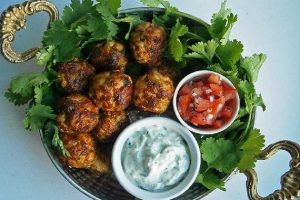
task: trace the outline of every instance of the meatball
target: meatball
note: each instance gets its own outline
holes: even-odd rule
[[[130,43],[130,47],[133,55],[137,63],[142,64],[149,66],[152,66],[157,64],[161,58],[163,54],[163,52],[166,46],[166,33],[163,27],[154,25],[154,24],[148,22],[144,22],[136,27],[135,29],[131,34]]]
[[[98,141],[103,142],[108,142],[113,136],[115,134],[122,128],[126,120],[126,115],[125,111],[120,111],[122,112],[104,112],[101,116],[98,124],[94,130],[93,129],[92,133]]]
[[[74,134],[85,132],[89,132],[94,129],[98,122],[99,118],[99,113],[98,109],[91,101],[88,97],[81,95],[70,95],[72,96],[63,97],[58,100],[57,107],[57,124],[60,131],[65,133]]]
[[[170,77],[161,73],[157,69],[153,68],[144,75],[138,78],[135,84],[135,88],[133,96],[133,101],[134,105],[141,109],[141,110],[156,113],[163,113],[167,109],[174,92],[174,87],[173,82]]]
[[[81,93],[85,90],[87,89],[89,79],[95,74],[95,70],[94,67],[85,61],[82,61],[78,59],[74,59],[74,60],[67,63],[59,63],[57,66],[57,77],[56,84],[58,89],[62,92],[66,94]]]
[[[126,56],[125,47],[122,43],[113,40],[111,41],[103,41],[105,42],[95,44],[92,48],[91,54],[90,61],[96,68],[97,69],[112,70],[119,70],[123,72],[124,72],[128,62],[128,60]]]
[[[133,90],[133,86],[132,82],[131,77],[118,71],[110,71],[108,72],[102,72],[96,75],[92,80],[90,84],[89,91],[89,95],[92,100],[96,106],[104,111],[121,111],[125,109],[129,104],[132,96]]]
[[[97,149],[97,154],[94,162],[93,163],[90,168],[91,169],[97,173],[109,173],[112,171],[111,162],[111,152],[112,150],[107,145],[101,144],[101,147]]]
[[[65,148],[66,148],[70,155],[66,157],[62,158],[70,167],[79,168],[88,168],[94,163],[96,156],[96,151],[93,138],[92,137],[89,133],[80,133],[76,135],[71,135],[63,133],[61,138],[63,142]]]

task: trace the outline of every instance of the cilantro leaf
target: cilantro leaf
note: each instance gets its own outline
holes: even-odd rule
[[[75,23],[82,18],[85,18],[87,15],[88,14],[95,10],[93,6],[93,1],[91,0],[83,0],[81,3],[80,0],[71,0],[71,2],[70,6],[66,6],[63,11],[62,22],[63,22],[65,26],[70,27],[71,25],[71,24]]]
[[[18,93],[16,93],[12,92],[10,88],[5,92],[5,95],[4,95],[8,100],[9,101],[13,103],[14,103],[14,105],[18,106],[26,104],[32,97],[31,95],[27,96],[23,96]]]
[[[258,106],[262,108],[264,112],[266,110],[266,106],[264,102],[261,93],[259,96],[255,95],[253,99],[253,102],[254,106]]]
[[[199,42],[189,47],[193,52],[186,55],[185,56],[185,57],[192,58],[198,58],[202,59],[206,62],[210,64],[211,62],[212,64],[212,59],[219,44],[216,41],[212,40],[211,40],[206,43],[203,42]]]
[[[184,53],[184,48],[179,38],[180,37],[184,35],[188,32],[188,28],[186,25],[182,25],[179,21],[178,18],[175,25],[175,26],[172,27],[168,44],[168,48],[170,52],[173,57],[177,62],[181,61],[182,57]]]
[[[266,59],[266,55],[264,54],[254,54],[254,55],[250,57],[246,57],[241,59],[241,65],[240,63],[241,68],[245,69],[245,70],[247,74],[250,79],[251,82],[253,82],[257,81],[259,71],[262,65]]]
[[[36,63],[40,66],[44,66],[51,60],[52,60],[53,53],[55,48],[53,45],[50,45],[50,46],[40,49],[39,51],[36,55],[37,61]]]
[[[226,9],[226,1],[225,1],[223,2],[222,2],[220,10],[216,13],[213,16],[211,20],[211,26],[209,27],[209,31],[212,37],[220,40],[222,44],[226,44],[228,40],[231,30],[234,24],[237,20],[237,15],[234,15],[232,14],[230,9]]]
[[[44,33],[43,42],[44,46],[48,46],[52,45],[55,46],[54,55],[57,62],[69,61],[75,57],[79,57],[80,55],[80,50],[78,46],[81,40],[78,36],[75,30],[68,30],[68,28],[61,22],[63,21],[54,21],[51,26],[51,28]]]
[[[99,16],[94,16],[89,19],[88,22],[87,29],[91,34],[94,39],[101,40],[105,39],[108,35],[108,29],[107,25],[104,21],[102,17],[98,15]]]
[[[139,24],[143,22],[139,16],[137,15],[131,15],[127,16],[123,18],[117,19],[117,22],[121,23],[119,22],[128,23],[129,25],[129,27],[127,33],[125,35],[125,40],[128,40],[130,36],[130,34],[134,27]]]
[[[210,65],[206,68],[209,70],[214,71],[221,74],[227,78],[237,87],[241,80],[238,76],[239,76],[238,70],[236,69],[229,70],[225,70],[219,65],[221,64],[213,64],[215,65]]]
[[[239,89],[243,95],[254,94],[255,94],[255,89],[253,84],[245,80],[244,80],[240,81],[240,82],[238,86]]]
[[[265,141],[264,136],[260,134],[260,130],[258,129],[253,129],[250,133],[248,139],[242,144],[240,148],[242,153],[242,156],[240,161],[238,165],[238,169],[242,171],[244,171],[253,168],[257,159],[256,156],[261,153],[263,146],[264,148],[264,143]]]
[[[242,51],[243,51],[243,46],[241,42],[236,40],[232,40],[234,41],[229,41],[224,45],[220,45],[217,49],[217,54],[222,64],[224,65],[226,71],[227,70],[234,69],[236,68],[235,64],[240,60]]]
[[[113,14],[117,14],[118,12],[119,7],[120,9],[121,4],[121,0],[97,0],[101,6],[109,9],[109,11]]]
[[[214,168],[221,172],[228,173],[232,171],[237,165],[239,161],[239,151],[237,147],[233,142],[229,140],[225,140],[224,138],[214,139],[216,138],[206,138],[202,143],[200,147],[201,153],[202,151],[202,156],[203,160],[207,162],[208,166],[208,168]]]
[[[222,190],[225,191],[224,185],[225,185],[224,181],[217,176],[214,170],[211,169],[203,173],[199,173],[196,179],[196,183],[197,182],[201,184],[206,187],[206,188],[210,190],[217,189],[217,188]]]
[[[23,124],[26,129],[34,130],[38,129],[43,128],[45,122],[50,119],[55,119],[56,115],[55,115],[53,110],[50,106],[46,106],[41,104],[35,104],[26,112],[26,116],[23,120]]]
[[[51,121],[47,122],[43,131],[43,136],[44,134],[43,140],[44,138],[43,142],[45,142],[48,147],[52,146],[54,147],[62,153],[62,155],[66,156],[70,156],[70,154],[66,148],[64,147],[63,142],[60,138],[60,134],[58,129],[54,121]]]
[[[39,87],[35,87],[34,90],[34,98],[36,103],[41,103],[42,102],[43,94],[43,90]]]
[[[163,0],[140,0],[140,2],[141,2],[145,5],[149,6],[150,7],[156,7],[160,5],[162,1]]]
[[[33,98],[34,94],[34,87],[40,86],[44,83],[49,83],[49,81],[46,73],[33,73],[29,74],[24,74],[20,75],[15,78],[10,82],[10,86],[5,94],[5,97],[16,105],[21,105],[26,104],[29,100]]]

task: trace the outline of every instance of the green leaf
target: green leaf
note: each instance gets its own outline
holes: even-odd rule
[[[211,20],[211,26],[209,27],[209,31],[212,37],[220,40],[222,44],[226,44],[228,40],[231,30],[234,24],[237,20],[237,15],[234,15],[232,14],[230,9],[226,9],[226,1],[224,1],[221,5],[221,7],[219,11],[213,15],[212,19]]]
[[[50,46],[43,48],[40,50],[39,51],[36,55],[37,59],[37,62],[36,63],[40,66],[45,66],[48,62],[52,60],[53,53],[55,48],[53,45],[50,45]]]
[[[243,52],[243,46],[241,42],[236,40],[232,40],[234,41],[229,41],[224,45],[220,45],[217,50],[217,53],[222,64],[226,66],[223,67],[226,67],[225,70],[235,69],[236,68],[235,64],[239,61],[241,57],[241,53]]]
[[[206,68],[209,70],[214,71],[221,74],[230,80],[235,86],[236,87],[237,87],[241,80],[238,76],[239,76],[238,70],[236,69],[229,70],[225,70],[219,65],[221,64],[213,64],[215,65],[210,65]]]
[[[49,83],[49,81],[46,73],[31,73],[29,74],[22,74],[13,79],[10,83],[10,86],[5,94],[5,97],[16,105],[22,105],[26,103],[31,99],[33,98],[34,94],[34,87],[42,85],[44,83]]]
[[[237,165],[239,161],[239,151],[237,147],[233,142],[229,140],[225,140],[224,138],[214,139],[216,138],[206,138],[202,143],[200,147],[200,149],[202,153],[202,158],[207,162],[208,166],[208,168],[214,168],[221,172],[228,173],[232,171]]]
[[[53,110],[50,106],[46,106],[41,104],[35,104],[26,112],[26,116],[23,121],[23,124],[26,129],[35,130],[43,128],[44,125],[46,121],[51,119],[55,119],[56,115],[55,115]]]
[[[101,5],[103,5],[108,7],[112,14],[117,14],[118,12],[119,7],[120,9],[121,4],[121,0],[97,0],[101,3],[104,3]]]
[[[52,24],[51,28],[44,33],[43,42],[44,45],[48,46],[52,45],[55,46],[54,55],[57,62],[65,62],[70,60],[74,58],[75,57],[79,57],[80,55],[80,50],[78,46],[81,40],[78,36],[75,30],[68,30],[68,28],[61,22],[63,21],[54,21]]]
[[[184,53],[184,49],[183,45],[180,40],[180,37],[184,35],[188,32],[188,28],[186,25],[182,25],[179,21],[178,18],[175,25],[175,26],[172,27],[168,44],[168,48],[171,54],[175,60],[176,61],[178,62],[182,60],[182,57]]]
[[[63,22],[65,26],[70,27],[71,25],[72,24],[76,22],[82,18],[84,18],[90,13],[94,13],[95,11],[94,7],[93,6],[93,1],[91,0],[83,0],[81,3],[80,0],[72,0],[70,6],[66,6],[64,9],[62,18],[62,22]]]
[[[39,87],[35,87],[34,90],[34,98],[36,103],[42,103],[43,95],[43,90]]]
[[[242,144],[240,148],[242,152],[242,156],[240,161],[238,165],[238,169],[242,171],[248,170],[254,167],[257,159],[256,156],[261,153],[263,146],[264,148],[264,143],[265,141],[264,136],[260,134],[260,130],[258,129],[253,129],[250,133],[248,139]]]
[[[211,169],[203,173],[198,174],[197,179],[196,177],[196,182],[201,184],[207,188],[207,189],[212,190],[216,189],[220,189],[224,191],[225,191],[224,185],[225,185],[224,181],[221,178],[217,176],[215,171]]]
[[[125,35],[125,40],[128,40],[130,36],[130,34],[135,26],[143,22],[139,16],[137,15],[131,15],[127,16],[123,18],[117,19],[118,24],[119,23],[121,22],[130,24],[129,25],[129,27],[127,33]]]
[[[5,95],[4,95],[8,100],[9,101],[13,103],[14,103],[14,105],[18,106],[26,104],[32,97],[31,95],[27,96],[23,96],[19,94],[13,93],[10,88],[5,92]]]
[[[251,94],[255,94],[255,89],[253,84],[245,80],[242,81],[241,80],[238,86],[239,90],[243,93],[242,94],[246,95]]]
[[[54,121],[51,121],[47,122],[43,131],[44,137],[44,141],[49,147],[53,146],[54,147],[64,156],[70,156],[70,154],[66,148],[64,147],[63,142],[60,138],[60,134],[55,122]]]
[[[241,65],[240,63],[241,68],[243,68],[246,72],[248,76],[249,77],[251,82],[253,82],[257,81],[259,71],[262,65],[266,59],[266,55],[264,54],[255,54],[250,57],[246,57],[241,59]]]
[[[202,42],[199,42],[189,47],[193,52],[189,54],[188,54],[184,57],[194,58],[196,58],[205,59],[203,60],[210,64],[211,62],[212,64],[212,59],[214,55],[216,50],[219,45],[216,41],[212,40],[211,40],[206,43]]]
[[[108,34],[108,29],[107,25],[103,19],[99,14],[98,16],[94,16],[89,19],[88,21],[87,30],[91,33],[92,37],[98,40],[102,40],[107,38]]]
[[[265,105],[262,97],[261,94],[259,96],[255,95],[253,99],[254,105],[254,106],[258,106],[262,108],[264,112],[266,109],[266,105]]]
[[[141,2],[145,5],[151,7],[156,7],[160,5],[162,1],[163,0],[140,0],[140,2]]]

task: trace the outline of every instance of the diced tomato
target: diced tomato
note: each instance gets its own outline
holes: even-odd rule
[[[188,82],[187,84],[186,84],[180,89],[179,94],[180,96],[185,95],[190,95],[193,88],[192,87]]]
[[[208,82],[213,83],[219,85],[221,84],[220,76],[219,76],[215,74],[211,74],[208,78]]]
[[[193,87],[198,88],[202,88],[204,85],[205,84],[201,81],[198,81],[193,83]]]
[[[223,94],[225,98],[225,101],[227,101],[234,98],[236,93],[236,92],[235,88],[232,87],[226,84],[223,84]]]
[[[232,114],[232,108],[228,106],[226,106],[222,109],[221,113],[221,117],[229,119],[227,118],[231,118]]]
[[[218,96],[222,96],[223,94],[223,90],[222,86],[219,85],[214,83],[213,83],[209,84],[209,85],[212,90],[212,94]]]
[[[214,128],[219,128],[223,126],[224,122],[223,120],[215,120],[212,125],[213,125]]]
[[[199,98],[197,102],[194,100],[194,103],[195,111],[200,112],[204,111],[209,109],[210,105],[210,104],[209,100],[203,99],[204,98]]]
[[[202,95],[203,91],[202,92],[201,88],[194,88],[193,90],[192,88],[191,95],[194,97]]]
[[[219,98],[214,100],[215,101],[211,102],[211,112],[208,112],[213,115],[213,119],[216,119],[218,115],[223,108],[225,103],[225,99],[223,96]]]
[[[236,105],[236,89],[221,80],[220,76],[213,74],[199,80],[195,81],[191,81],[186,84],[181,88],[179,92],[178,105],[178,109],[181,116],[184,120],[190,122],[196,126],[200,126],[218,128],[222,127],[229,119],[233,117],[233,111]]]
[[[192,101],[192,99],[190,95],[182,95],[184,96],[180,96],[178,100],[178,104],[179,112],[181,113],[185,113],[187,110],[189,106],[189,105]]]
[[[195,125],[209,125],[208,120],[207,122],[206,116],[205,116],[201,113],[196,113],[192,115],[190,119],[190,122]]]

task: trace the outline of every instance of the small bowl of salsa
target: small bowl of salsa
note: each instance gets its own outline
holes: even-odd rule
[[[176,88],[173,99],[173,107],[176,115],[181,124],[193,132],[201,134],[213,134],[221,132],[230,126],[234,121],[237,116],[240,106],[240,101],[237,89],[234,86],[228,78],[218,73],[206,70],[197,71],[190,74],[183,78],[179,83]]]

